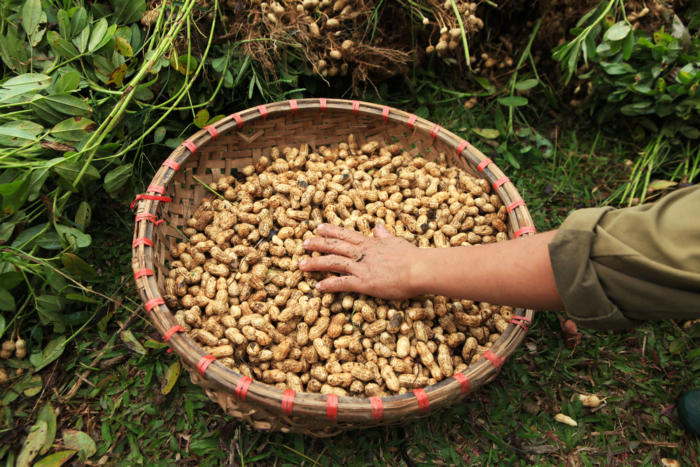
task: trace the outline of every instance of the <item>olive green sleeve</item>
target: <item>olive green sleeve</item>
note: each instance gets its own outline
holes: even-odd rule
[[[605,208],[586,209],[575,211],[564,222],[548,247],[557,287],[570,319],[584,327],[598,329],[621,329],[631,327],[643,320],[670,319],[700,319],[700,185],[675,191],[653,204],[621,209]]]

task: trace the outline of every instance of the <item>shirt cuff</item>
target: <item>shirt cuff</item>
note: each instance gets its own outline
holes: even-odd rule
[[[614,208],[612,207],[577,210],[566,219],[549,245],[550,258],[557,288],[568,315],[577,325],[598,330],[617,330],[633,327],[640,323],[626,317],[615,304],[609,300],[601,284],[590,258],[591,251],[596,237],[595,228],[602,217]]]

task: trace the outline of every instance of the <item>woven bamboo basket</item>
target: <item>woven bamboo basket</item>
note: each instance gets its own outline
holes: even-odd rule
[[[359,146],[373,140],[383,145],[397,144],[413,155],[433,159],[440,152],[446,153],[450,164],[458,166],[474,176],[487,179],[508,208],[509,234],[511,238],[535,233],[531,216],[515,187],[494,163],[473,146],[452,133],[426,120],[393,108],[364,102],[333,99],[305,99],[280,102],[248,109],[232,115],[198,132],[171,153],[156,174],[146,194],[138,195],[134,203],[138,205],[135,228],[132,264],[138,289],[146,310],[158,331],[181,358],[194,383],[198,385],[230,415],[248,422],[258,429],[300,433],[319,437],[332,436],[343,431],[382,425],[403,424],[463,400],[472,392],[496,378],[504,362],[523,341],[534,314],[533,310],[517,309],[515,318],[486,355],[468,369],[433,386],[390,397],[363,398],[284,391],[242,376],[215,361],[179,327],[173,315],[161,299],[168,271],[170,239],[185,240],[178,228],[182,229],[207,192],[193,176],[207,184],[255,162],[263,155],[268,156],[272,147],[298,146],[305,142],[314,150],[319,146],[333,147],[353,133]]]

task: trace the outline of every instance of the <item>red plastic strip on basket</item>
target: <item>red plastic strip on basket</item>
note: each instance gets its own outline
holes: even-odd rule
[[[460,383],[461,387],[461,392],[462,394],[466,394],[469,390],[470,388],[470,384],[469,380],[467,376],[460,372],[453,375],[453,377]]]
[[[478,172],[483,172],[483,171],[485,167],[494,162],[489,158],[485,158],[478,164],[477,169],[480,171]]]
[[[288,416],[292,416],[293,406],[293,402],[295,395],[295,391],[290,389],[286,389],[283,395],[282,404],[282,413]]]
[[[144,195],[140,194],[135,197],[134,201],[130,204],[130,209],[133,209],[138,200],[153,200],[168,203],[172,202],[172,199],[170,197],[150,195]]]
[[[268,111],[265,105],[261,105],[257,107],[260,112],[261,116],[263,120],[266,120],[268,113]]]
[[[429,407],[429,399],[427,395],[423,389],[420,388],[413,391],[413,393],[416,397],[419,407],[419,414],[423,414],[428,411]]]
[[[164,166],[173,169],[174,171],[178,171],[180,167],[180,164],[175,161],[171,159],[167,159],[163,162],[162,166]]]
[[[185,140],[181,145],[187,147],[185,148],[189,149],[193,156],[197,151],[197,147],[195,143],[189,140]]]
[[[359,101],[353,101],[352,106],[354,115],[357,116],[359,112],[359,109],[360,105]]]
[[[243,121],[239,113],[235,113],[230,116],[230,117],[234,119],[237,123],[238,129],[239,129],[242,127],[243,123]]]
[[[411,114],[407,122],[407,125],[409,129],[413,129],[414,127],[414,125],[417,119],[417,116],[413,114]]]
[[[177,332],[186,332],[184,328],[180,325],[179,324],[173,326],[163,335],[163,339],[165,342],[169,342],[170,338]]]
[[[253,381],[250,377],[244,376],[238,382],[234,391],[234,396],[240,400],[244,402],[246,399],[248,389]]]
[[[507,207],[507,212],[510,213],[511,211],[519,206],[525,206],[526,204],[524,200],[520,199],[515,201]]]
[[[333,423],[337,422],[338,406],[338,396],[334,394],[327,394],[327,421]]]
[[[319,100],[321,112],[325,112],[327,104],[327,102],[326,98],[320,98]]]
[[[219,134],[218,130],[213,126],[215,125],[209,125],[205,127],[205,128],[211,136],[212,140],[216,140],[218,138]]]
[[[289,103],[292,115],[296,113],[298,109],[298,105],[296,100],[290,100]]]
[[[205,374],[206,371],[208,367],[212,362],[216,360],[215,356],[210,355],[206,355],[201,358],[196,367],[197,372],[203,377],[206,379]]]
[[[493,185],[494,189],[497,189],[504,184],[510,181],[508,177],[505,176],[495,181]]]
[[[157,220],[156,216],[150,213],[141,213],[136,215],[135,222],[138,222],[142,220],[146,220],[152,222],[156,227],[165,221],[163,220]]]
[[[382,116],[384,123],[388,123],[388,119],[390,112],[390,107],[388,106],[384,106],[382,112]]]
[[[165,194],[165,189],[163,186],[155,185],[149,185],[147,189],[147,192],[155,192],[161,195]]]
[[[523,235],[527,233],[536,233],[536,231],[535,227],[530,226],[526,226],[521,228],[514,233],[514,237],[516,238]]]
[[[500,369],[503,364],[505,360],[505,358],[498,357],[495,353],[490,350],[488,350],[482,355],[486,358],[492,362],[495,367]]]
[[[532,321],[532,319],[528,317],[524,316],[516,315],[511,319],[510,323],[512,323],[520,326],[527,332],[529,331],[529,327],[523,322],[529,323],[533,322]]]
[[[380,397],[371,397],[370,400],[372,407],[372,420],[377,421],[381,421],[383,417],[383,403]]]
[[[134,274],[134,278],[135,280],[143,276],[153,276],[155,272],[151,269],[144,268],[144,269],[137,270]]]
[[[460,144],[457,149],[457,156],[460,156],[463,151],[465,150],[468,145],[468,142],[463,140]]]
[[[438,132],[439,132],[441,128],[439,125],[435,124],[433,128],[431,130],[430,134],[433,140],[435,140]]]
[[[132,249],[138,247],[136,246],[142,245],[153,246],[153,242],[149,239],[144,237],[140,237],[135,239],[132,243]]]
[[[147,313],[148,313],[156,306],[165,304],[164,300],[160,297],[156,297],[147,301],[144,305],[144,307]]]

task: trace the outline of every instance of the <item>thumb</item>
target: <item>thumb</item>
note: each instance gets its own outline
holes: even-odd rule
[[[373,233],[375,238],[379,238],[379,239],[391,237],[393,236],[383,224],[380,223],[375,226]]]

